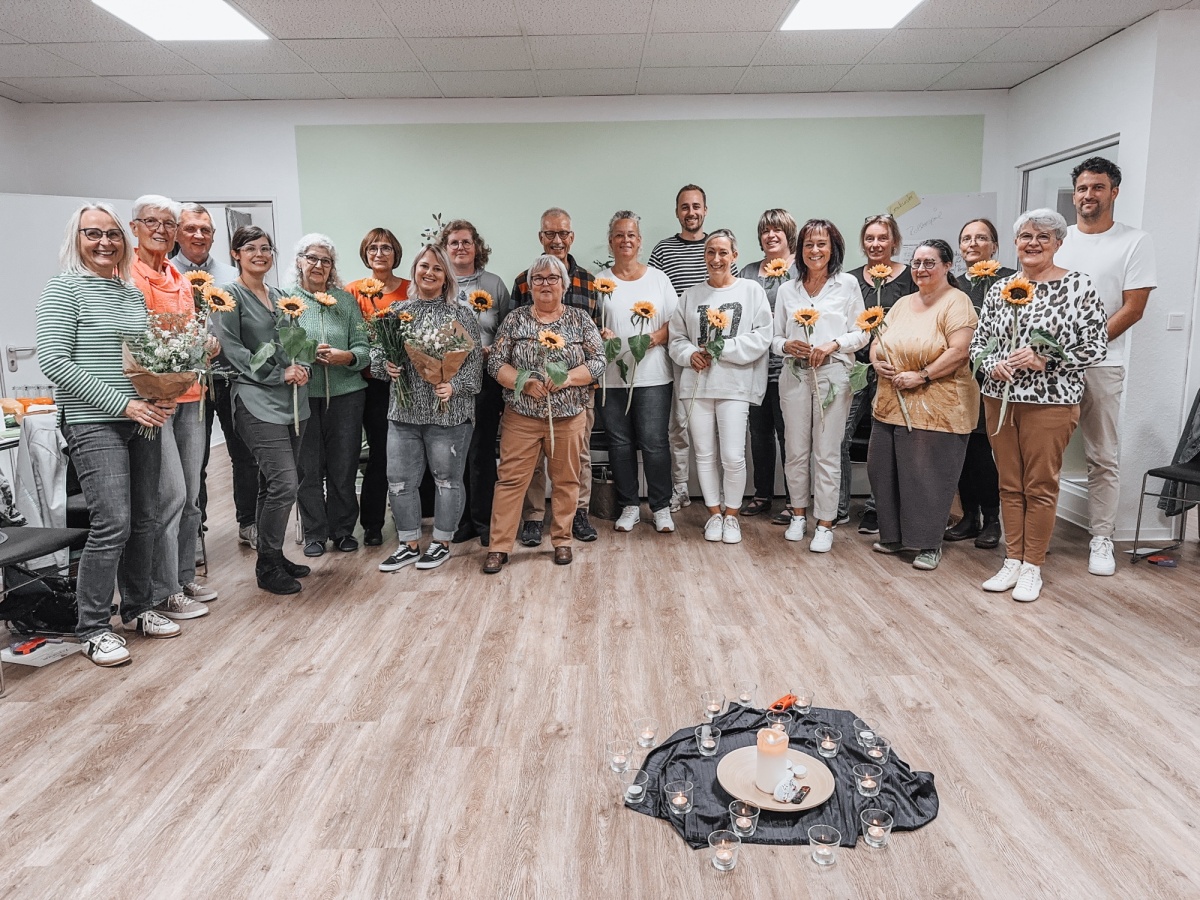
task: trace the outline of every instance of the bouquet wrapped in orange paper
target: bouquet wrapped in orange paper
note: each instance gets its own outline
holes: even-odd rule
[[[475,346],[475,342],[459,321],[452,321],[439,328],[412,332],[405,340],[405,347],[413,368],[422,379],[434,385],[450,381],[456,375]]]

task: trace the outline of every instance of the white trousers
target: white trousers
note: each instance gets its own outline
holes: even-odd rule
[[[847,366],[834,360],[816,370],[816,392],[813,383],[813,370],[799,370],[799,380],[786,365],[780,376],[779,389],[785,432],[784,471],[793,506],[797,508],[808,508],[810,496],[814,499],[812,514],[818,521],[836,521],[840,489],[841,465],[841,446],[852,399]],[[833,400],[822,414],[820,405],[833,387]]]
[[[696,399],[689,424],[689,429],[696,460],[696,472],[705,505],[710,508],[724,505],[729,514],[735,514],[743,501],[747,478],[746,449],[749,402],[737,400],[714,400]]]

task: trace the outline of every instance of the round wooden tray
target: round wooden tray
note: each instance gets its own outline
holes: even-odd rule
[[[822,760],[789,748],[788,757],[793,763],[807,767],[807,773],[799,780],[801,784],[810,786],[811,790],[802,804],[777,802],[771,794],[759,790],[755,783],[757,746],[748,746],[733,751],[725,755],[718,764],[717,777],[722,787],[736,799],[752,803],[763,809],[779,812],[797,812],[818,806],[827,801],[834,791],[835,783],[833,774]]]

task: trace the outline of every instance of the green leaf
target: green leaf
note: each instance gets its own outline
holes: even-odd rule
[[[856,361],[849,371],[849,386],[852,393],[858,393],[867,387],[869,366],[864,363]]]
[[[518,371],[514,386],[514,392],[517,396],[521,394],[526,383],[533,374],[532,370],[521,368]]]
[[[277,348],[274,342],[266,342],[257,349],[251,358],[250,363],[250,368],[251,372],[256,372],[269,360],[274,356]]]
[[[799,364],[799,361],[796,357],[788,356],[785,361],[785,366],[792,375],[799,381],[803,378]]]
[[[642,362],[649,348],[651,339],[650,335],[644,334],[639,334],[628,339],[629,350],[637,362]]]
[[[623,360],[617,360],[617,366],[622,380],[625,384],[629,384],[629,368],[627,363]]]
[[[565,361],[559,360],[554,360],[546,362],[546,371],[549,378],[555,385],[562,386],[566,382],[569,376],[569,366]]]
[[[723,334],[719,333],[706,344],[706,349],[715,361],[720,359],[724,349],[725,343],[725,338]]]
[[[297,326],[292,326],[279,329],[280,343],[288,357],[295,362],[309,364],[315,362],[317,342],[308,338],[305,328]]]
[[[980,367],[985,359],[995,351],[998,345],[998,338],[993,336],[979,353],[972,359],[971,372],[973,377],[977,374]]]
[[[827,410],[834,400],[837,392],[836,389],[836,385],[831,381],[827,392],[821,403],[821,410]]]
[[[1029,346],[1043,356],[1056,357],[1061,360],[1065,359],[1065,350],[1060,342],[1052,335],[1043,329],[1031,329]]]
[[[604,340],[604,350],[607,363],[611,364],[621,354],[622,342],[619,336]]]

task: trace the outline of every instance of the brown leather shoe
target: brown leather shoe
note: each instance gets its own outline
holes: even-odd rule
[[[508,554],[501,552],[489,552],[486,557],[485,563],[482,571],[486,574],[495,574],[500,572],[502,568],[508,561]]]
[[[567,546],[561,546],[554,549],[554,563],[557,565],[568,565],[572,563],[573,559],[573,552],[571,547]]]

